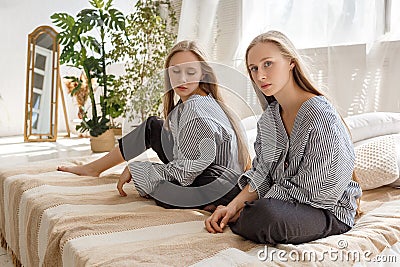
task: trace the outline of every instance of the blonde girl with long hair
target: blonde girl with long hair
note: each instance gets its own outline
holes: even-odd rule
[[[127,166],[121,175],[117,184],[117,188],[121,196],[127,195],[123,188],[124,184],[133,181],[136,189],[141,196],[154,198],[157,204],[167,208],[204,208],[208,210],[214,210],[215,206],[228,204],[240,191],[237,184],[237,179],[250,165],[250,160],[245,140],[239,127],[224,104],[219,94],[217,80],[213,70],[206,61],[204,54],[194,42],[188,41],[181,41],[172,48],[165,62],[165,88],[166,92],[163,98],[165,120],[157,117],[150,117],[139,126],[119,140],[119,145],[102,158],[81,166],[60,166],[57,170],[83,175],[99,176],[102,172],[127,160]],[[153,149],[163,163],[130,161],[149,148]]]
[[[256,155],[251,169],[240,176],[239,183],[242,190],[227,206],[219,206],[205,222],[207,230],[212,233],[222,232],[228,222],[232,231],[255,242],[271,244],[286,243],[299,244],[328,236],[347,232],[354,224],[361,191],[359,184],[353,179],[355,155],[349,132],[337,111],[326,98],[313,84],[299,54],[292,43],[282,32],[270,31],[256,37],[249,45],[246,51],[246,67],[264,111],[257,125],[257,137],[255,143]]]

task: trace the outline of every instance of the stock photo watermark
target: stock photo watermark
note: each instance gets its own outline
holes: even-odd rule
[[[267,246],[257,252],[257,256],[260,261],[279,262],[322,262],[326,261],[337,262],[360,262],[383,263],[393,263],[400,262],[395,255],[381,255],[373,256],[372,252],[368,250],[363,251],[361,250],[347,250],[348,244],[347,240],[339,240],[337,243],[337,248],[330,248],[322,251],[308,250],[290,250],[288,251],[272,249]]]

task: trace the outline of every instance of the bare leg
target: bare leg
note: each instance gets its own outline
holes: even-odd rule
[[[117,145],[114,149],[104,156],[96,160],[89,163],[83,165],[71,166],[60,166],[56,169],[59,171],[68,172],[84,176],[93,176],[97,177],[104,171],[121,163],[125,161],[122,155],[118,146]]]
[[[87,176],[99,176],[104,171],[125,161],[128,161],[138,156],[151,147],[157,152],[161,160],[169,161],[164,154],[161,142],[161,134],[163,123],[163,121],[158,118],[153,116],[148,119],[126,135],[119,139],[119,145],[103,157],[92,162],[82,165],[67,167],[69,166],[59,166],[57,170]],[[149,143],[147,146],[145,142]]]

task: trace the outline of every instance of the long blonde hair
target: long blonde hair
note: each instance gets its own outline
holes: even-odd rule
[[[232,114],[220,96],[218,84],[216,76],[212,68],[205,59],[206,58],[204,52],[199,48],[195,42],[185,40],[176,44],[171,50],[165,61],[164,84],[166,92],[163,97],[164,115],[167,121],[168,116],[175,106],[175,93],[172,87],[168,71],[167,70],[170,65],[171,58],[178,52],[184,52],[188,51],[194,54],[197,58],[201,66],[203,77],[199,83],[199,88],[206,93],[211,95],[221,107],[227,116],[232,126],[237,138],[238,152],[238,160],[244,171],[250,169],[251,161],[246,140],[243,134],[243,132],[239,124],[233,118]]]
[[[294,66],[292,70],[295,83],[303,90],[319,96],[325,96],[321,91],[317,89],[309,75],[309,71],[300,54],[288,37],[279,31],[269,31],[259,35],[252,40],[247,49],[245,54],[246,66],[248,66],[248,56],[250,49],[259,43],[272,43],[276,45],[280,51],[281,55],[292,63],[294,63]],[[255,83],[249,69],[247,68],[250,78],[252,81],[254,89],[264,111],[268,105],[276,99],[272,96],[265,96]],[[356,215],[359,216],[363,213],[360,208],[360,197],[357,200],[357,206]],[[358,183],[358,179],[354,170],[353,169],[352,179]],[[351,136],[350,130],[341,116],[342,121]]]

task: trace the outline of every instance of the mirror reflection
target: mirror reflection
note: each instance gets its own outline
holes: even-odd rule
[[[59,46],[56,39],[57,32],[49,26],[40,26],[33,31],[28,37],[27,79],[25,115],[25,126],[24,133],[25,141],[55,141],[57,137],[57,104],[59,80]]]

